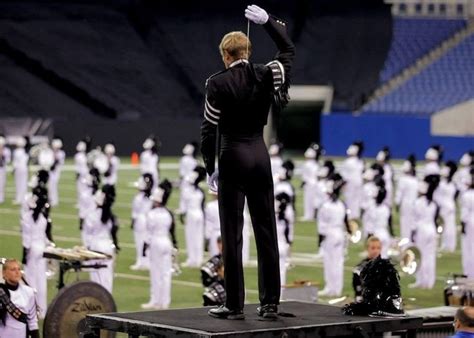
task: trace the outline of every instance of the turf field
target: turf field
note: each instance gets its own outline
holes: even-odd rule
[[[119,311],[139,311],[141,304],[149,301],[149,286],[148,271],[130,271],[129,266],[134,263],[135,253],[132,230],[130,228],[131,201],[137,190],[131,184],[140,176],[137,168],[120,170],[117,188],[117,197],[114,210],[119,219],[120,225],[119,237],[121,249],[116,261],[113,295],[116,301]],[[80,243],[76,202],[75,174],[72,170],[63,171],[60,182],[60,205],[52,210],[53,234],[57,246],[67,248]],[[310,258],[317,252],[316,227],[314,222],[298,222],[295,227],[295,237],[292,253],[293,257],[298,260],[295,267],[287,273],[287,282],[303,279],[320,282],[323,287],[322,262]],[[401,276],[402,292],[407,309],[442,305],[445,280],[449,273],[462,273],[459,247],[455,254],[442,254],[437,261],[437,281],[433,290],[408,289],[407,284],[414,282],[414,276]],[[19,207],[11,204],[14,195],[13,176],[9,174],[7,180],[6,202],[0,206],[0,257],[15,257],[21,259],[21,245],[19,221]],[[202,291],[198,268],[183,268],[182,275],[173,278],[171,307],[176,308],[201,306]],[[352,296],[351,279],[351,270],[361,259],[359,254],[363,249],[362,244],[356,245],[351,244],[345,264],[344,295]],[[247,292],[247,302],[257,302],[257,267],[249,267],[244,270]],[[161,178],[176,179],[178,158],[162,158]],[[185,249],[183,225],[178,221],[177,228],[178,242],[181,249]],[[48,282],[48,297],[50,301],[56,294],[56,278]],[[169,207],[173,210],[177,208],[179,191],[175,189],[171,196]],[[302,190],[297,188],[297,211],[299,217],[302,213]],[[77,275],[71,272],[66,277],[67,282],[88,278],[87,274]],[[251,244],[251,260],[256,258],[255,246]],[[293,181],[295,188],[300,186],[299,177]],[[185,254],[180,252],[180,262],[185,261]],[[394,215],[395,224],[398,225],[398,214]],[[122,163],[129,163],[128,159],[122,159]],[[329,299],[322,299],[326,303]],[[70,160],[66,163],[71,164]]]

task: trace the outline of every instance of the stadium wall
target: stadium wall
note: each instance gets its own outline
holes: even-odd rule
[[[366,114],[357,116],[350,113],[336,113],[338,114],[323,115],[321,119],[321,143],[329,156],[345,156],[345,152],[349,144],[356,140],[364,140],[365,147],[364,156],[375,157],[377,152],[384,146],[390,146],[393,158],[406,158],[409,154],[414,153],[418,159],[423,159],[426,149],[433,144],[441,144],[445,150],[444,160],[458,160],[468,149],[474,149],[474,137],[451,137],[435,136],[431,134],[431,126],[430,117],[420,117],[383,114],[385,115]]]

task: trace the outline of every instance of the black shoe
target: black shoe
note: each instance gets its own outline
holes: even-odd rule
[[[222,319],[235,320],[241,320],[245,319],[245,316],[242,310],[231,310],[226,307],[222,305],[221,307],[215,308],[209,310],[208,313],[211,317]]]
[[[275,304],[265,304],[267,305],[262,305],[258,307],[257,308],[257,315],[265,319],[272,320],[273,320],[277,319],[278,315],[278,306]]]

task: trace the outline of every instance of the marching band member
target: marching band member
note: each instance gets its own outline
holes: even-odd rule
[[[363,227],[363,237],[368,238],[374,234],[374,229],[373,218],[369,216],[368,210],[375,207],[375,199],[380,187],[385,188],[385,182],[383,177],[384,173],[383,167],[379,163],[374,163],[371,167],[364,171],[363,178],[365,182],[364,183],[361,196],[361,205],[362,214],[361,218]]]
[[[159,144],[154,136],[150,136],[143,142],[143,150],[140,155],[140,170],[141,174],[150,174],[152,175],[154,187],[157,187],[159,181],[158,162],[159,164],[158,148]]]
[[[189,191],[185,199],[185,208],[186,212],[185,217],[185,234],[187,254],[187,259],[183,266],[194,267],[200,267],[202,263],[204,250],[203,246],[204,242],[204,216],[205,194],[198,184],[206,178],[206,172],[204,168],[198,165],[185,179],[192,187]]]
[[[423,173],[425,177],[429,175],[439,175],[440,173],[440,166],[439,164],[442,159],[442,149],[439,145],[435,145],[433,146],[432,146],[427,150],[425,154],[425,158],[426,162],[423,169]]]
[[[151,297],[149,302],[140,306],[145,309],[166,309],[170,306],[171,298],[172,260],[173,248],[177,249],[177,245],[175,233],[175,226],[174,217],[170,210],[166,207],[172,188],[171,183],[165,179],[158,187],[154,189],[150,197],[153,204],[152,209],[148,212],[146,216],[147,238],[146,243],[149,248],[150,264]]]
[[[426,288],[431,289],[434,285],[436,277],[436,259],[437,237],[437,224],[439,211],[439,207],[433,199],[433,195],[439,182],[437,175],[429,175],[418,185],[419,191],[419,197],[416,199],[414,207],[414,216],[415,228],[412,234],[412,240],[420,250],[421,258],[420,267],[416,275],[416,282],[408,286],[413,287]]]
[[[209,241],[209,253],[211,257],[218,255],[221,252],[219,251],[218,238],[219,240],[221,235],[219,214],[218,199],[217,195],[218,191],[213,189],[209,189],[209,193],[211,197],[210,201],[206,203],[205,210],[205,227],[206,237]]]
[[[440,215],[443,222],[443,229],[440,249],[449,252],[454,252],[456,248],[457,237],[456,234],[456,205],[455,201],[457,193],[456,186],[453,181],[453,177],[457,170],[457,165],[452,161],[448,161],[441,169],[441,179],[438,187],[434,193],[434,199],[440,209]]]
[[[474,168],[474,151],[470,151],[463,154],[459,162],[459,168],[454,175],[453,180],[455,182],[457,190],[461,193],[467,190],[468,186],[469,186],[468,182],[470,181],[470,171],[473,166]]]
[[[410,239],[411,233],[414,228],[414,207],[418,194],[418,180],[416,176],[416,161],[414,155],[410,155],[407,160],[403,162],[401,170],[403,174],[398,180],[395,197],[395,203],[399,211],[400,221],[400,237]]]
[[[111,209],[115,199],[115,186],[105,184],[102,188],[95,193],[94,198],[96,206],[93,210],[89,210],[84,220],[83,229],[88,249],[100,252],[111,256],[112,258],[104,261],[100,261],[100,264],[105,264],[106,268],[95,269],[90,272],[90,280],[101,285],[112,294],[115,255],[120,249],[118,245],[117,236],[118,226],[116,218]]]
[[[139,191],[139,192],[134,198],[132,204],[132,212],[131,229],[133,230],[136,252],[136,259],[134,264],[129,268],[132,270],[149,269],[149,257],[143,254],[143,250],[147,234],[146,223],[146,215],[151,210],[152,204],[150,197],[154,184],[153,177],[149,172],[141,176],[135,184]]]
[[[292,241],[290,239],[290,222],[294,220],[294,214],[292,210],[292,198],[286,192],[282,191],[275,196],[276,201],[275,206],[276,221],[278,241],[280,274],[280,279],[282,287],[286,284],[287,259],[289,255]]]
[[[317,183],[314,203],[315,207],[316,215],[318,214],[319,210],[324,203],[329,200],[329,196],[326,191],[327,181],[333,176],[335,172],[335,168],[334,163],[330,160],[326,160],[323,165],[318,172],[318,178]],[[324,233],[325,229],[321,227],[318,222],[317,232],[318,234],[318,243],[319,251],[316,258],[323,258],[323,253],[322,241],[326,234]]]
[[[83,244],[87,247],[90,245],[87,241],[86,233],[83,227],[84,221],[90,211],[93,211],[96,207],[96,203],[94,199],[94,196],[99,189],[101,180],[99,171],[95,168],[93,168],[84,176],[82,184],[86,187],[82,191],[78,201],[79,227]]]
[[[48,197],[46,188],[38,184],[26,198],[29,209],[21,214],[21,227],[23,251],[23,263],[25,266],[25,274],[30,284],[37,292],[37,302],[39,309],[39,315],[40,319],[45,318],[47,307],[47,278],[46,274],[47,266],[46,259],[43,258],[43,254],[47,246],[52,243],[51,230],[51,222],[48,218]]]
[[[294,235],[295,213],[295,196],[296,198],[295,190],[291,183],[291,180],[293,176],[294,166],[293,162],[287,159],[282,165],[280,172],[277,176],[277,180],[274,186],[274,191],[275,197],[284,192],[289,196],[290,200],[290,204],[286,208],[286,218],[288,222],[289,231],[288,236],[290,243],[292,243]]]
[[[85,182],[86,177],[88,174],[89,170],[87,162],[87,140],[82,140],[77,143],[76,148],[76,154],[74,155],[74,159],[76,178],[77,200],[79,200],[83,191],[87,189]]]
[[[104,174],[104,184],[115,186],[118,176],[118,171],[120,163],[120,159],[116,156],[115,155],[116,150],[114,145],[111,143],[109,143],[104,146],[104,154],[107,156],[109,164],[108,169]]]
[[[468,189],[461,195],[460,203],[462,232],[461,236],[462,254],[462,262],[464,274],[468,276],[468,278],[474,278],[474,169],[471,169],[470,174],[470,180],[466,181]]]
[[[62,149],[63,143],[61,139],[56,137],[52,140],[51,145],[54,155],[54,160],[53,164],[50,169],[49,186],[49,195],[51,206],[55,206],[59,203],[58,190],[58,185],[62,168],[64,164],[65,160],[65,153]]]
[[[7,148],[6,144],[6,140],[4,136],[0,134],[0,204],[4,202],[6,179],[7,165],[10,163],[11,159],[11,152],[9,148]]]
[[[362,176],[364,169],[364,163],[361,158],[363,150],[363,142],[355,142],[349,146],[346,152],[348,156],[344,161],[341,167],[341,174],[346,182],[344,190],[344,199],[350,213],[349,216],[350,219],[356,219],[360,218],[360,211],[361,193],[363,182]]]
[[[28,164],[29,158],[28,154],[25,149],[27,145],[27,141],[25,137],[20,137],[17,141],[15,150],[13,152],[13,162],[12,162],[14,174],[16,191],[16,196],[13,204],[21,204],[27,192],[28,176]]]
[[[377,163],[383,167],[384,174],[383,172],[383,177],[385,185],[385,189],[387,193],[385,203],[390,207],[392,206],[393,194],[393,185],[394,175],[393,168],[390,163],[391,153],[390,155],[390,150],[388,147],[384,147],[382,150],[377,153],[376,159]]]
[[[2,272],[5,283],[0,285],[0,337],[11,338],[22,338],[26,337],[33,338],[40,338],[39,334],[37,310],[34,289],[22,283],[22,275],[20,262],[14,259],[8,259],[3,263]]]
[[[345,183],[340,174],[334,174],[331,179],[327,181],[327,185],[326,189],[329,199],[323,204],[318,212],[317,218],[320,231],[325,234],[321,244],[323,248],[323,257],[324,277],[325,285],[323,290],[318,293],[322,296],[340,296],[343,288],[344,259],[345,237],[345,233],[350,231],[348,222],[347,209],[345,205],[339,198],[341,190]]]
[[[304,199],[304,213],[302,219],[304,221],[310,221],[315,219],[315,206],[314,204],[317,187],[317,175],[319,166],[318,161],[321,154],[322,153],[321,148],[318,144],[314,143],[304,152],[305,161],[302,168],[302,179]]]
[[[281,156],[282,148],[281,144],[274,142],[269,147],[268,152],[270,156],[270,160],[272,176],[275,178],[279,173],[282,168],[283,160]]]
[[[192,142],[185,145],[182,151],[183,155],[180,160],[179,166],[180,186],[180,192],[178,214],[184,214],[186,210],[184,208],[185,201],[185,197],[188,192],[192,187],[192,184],[190,184],[183,178],[190,174],[198,164],[197,157],[197,142]]]

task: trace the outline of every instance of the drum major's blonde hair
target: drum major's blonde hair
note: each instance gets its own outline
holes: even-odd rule
[[[235,31],[227,33],[222,39],[219,48],[221,55],[224,56],[224,52],[227,52],[231,57],[235,59],[239,59],[243,58],[247,59],[250,57],[251,53],[252,46],[250,41],[244,33],[240,31]],[[247,53],[247,45],[248,47],[248,56]]]

